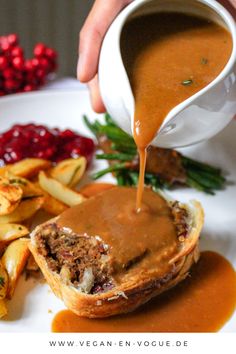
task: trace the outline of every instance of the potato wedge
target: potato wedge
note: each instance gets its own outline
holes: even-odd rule
[[[36,189],[37,188],[44,197],[44,202],[42,206],[42,209],[48,213],[56,216],[60,214],[68,208],[68,206],[63,203],[57,199],[56,199],[50,195],[44,190],[41,188],[38,182],[37,182],[34,183]]]
[[[12,174],[16,176],[29,178],[35,175],[37,175],[40,170],[44,170],[49,168],[51,166],[51,162],[47,160],[36,158],[28,158],[20,161],[10,166],[9,171]]]
[[[0,243],[0,257],[1,257],[5,250],[7,243],[1,242]]]
[[[79,204],[85,200],[86,198],[84,197],[80,194],[72,190],[58,181],[54,179],[47,176],[46,175],[42,170],[39,174],[39,181],[40,187],[53,197],[57,199],[65,204],[69,206],[73,206]]]
[[[3,242],[5,243],[10,242],[21,237],[25,236],[29,234],[29,230],[24,226],[19,224],[12,224],[8,223],[10,224],[0,224],[0,243]]]
[[[51,214],[56,216],[60,214],[68,208],[68,206],[57,199],[56,199],[47,193],[45,191],[45,197],[44,202],[42,208],[47,212]]]
[[[9,170],[12,165],[8,164],[10,165],[7,165],[0,167],[0,176],[2,177],[6,176],[5,175]]]
[[[13,175],[8,172],[7,175],[7,177],[11,185],[18,186],[22,189],[23,193],[22,199],[25,199],[34,197],[38,196],[42,196],[42,191],[40,187],[36,184],[22,177],[17,176]]]
[[[50,174],[53,178],[65,185],[71,187],[72,187],[76,186],[82,177],[86,169],[86,161],[85,157],[78,157],[80,158],[72,159],[74,158],[63,160],[65,161],[60,162],[54,167],[51,169]]]
[[[5,301],[0,299],[0,319],[7,315],[8,311],[7,308]]]
[[[17,207],[20,202],[23,195],[23,192],[19,185],[15,185],[11,184],[9,179],[5,177],[0,177],[0,215],[5,215],[11,213]]]
[[[30,240],[31,239],[22,238],[12,242],[7,248],[4,253],[1,261],[7,272],[9,277],[7,296],[8,299],[11,299],[14,293],[17,281],[23,269],[30,254],[29,248],[28,247]]]
[[[36,212],[38,210],[42,207],[44,200],[44,196],[39,196],[41,197],[36,197],[28,199],[22,201],[16,209],[11,213],[7,215],[1,216],[0,217],[0,224],[16,223],[21,222],[28,219],[33,216]]]
[[[32,254],[30,254],[30,255],[27,262],[25,269],[28,271],[32,271],[35,272],[39,270],[39,267],[34,258]]]
[[[8,274],[1,261],[0,262],[0,300],[4,299],[6,297],[8,288]]]

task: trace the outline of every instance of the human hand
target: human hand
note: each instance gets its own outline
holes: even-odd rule
[[[103,39],[110,25],[121,10],[134,0],[96,0],[90,13],[80,33],[79,54],[79,58],[77,70],[77,76],[80,81],[88,84],[90,92],[91,100],[94,111],[100,113],[106,111],[100,95],[97,74],[100,51]]]
[[[100,51],[103,39],[110,25],[121,10],[134,0],[96,0],[90,13],[80,33],[79,54],[77,73],[78,78],[81,82],[88,83],[92,105],[95,112],[101,113],[105,111],[105,107],[102,101],[99,90],[97,73]],[[217,0],[229,10],[236,19],[236,0]]]

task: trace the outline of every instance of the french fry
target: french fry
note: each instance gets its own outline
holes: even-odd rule
[[[8,288],[8,274],[1,261],[0,262],[0,300],[2,300],[6,297]]]
[[[0,243],[2,242],[7,243],[19,238],[25,236],[29,234],[29,230],[24,226],[19,224],[12,224],[8,223],[10,224],[0,224]]]
[[[78,157],[80,158],[72,159],[74,158],[64,160],[51,169],[50,174],[53,178],[65,185],[71,187],[72,187],[76,186],[82,177],[86,169],[86,161],[85,157]]]
[[[22,196],[23,196],[23,192],[20,186],[11,184],[8,178],[4,177],[0,177],[0,215],[5,215],[10,213],[15,209],[16,209],[21,200]]]
[[[22,271],[30,254],[29,248],[28,247],[30,240],[25,238],[21,238],[12,242],[6,249],[2,257],[2,263],[6,270],[8,274],[9,278],[7,297],[9,299],[11,299],[14,293],[17,282]]]
[[[0,319],[7,315],[8,312],[5,301],[0,299]]]
[[[12,174],[16,176],[29,178],[33,176],[38,174],[39,171],[47,169],[51,166],[51,162],[47,160],[36,158],[28,158],[20,161],[10,166],[9,171]]]
[[[58,181],[54,179],[47,176],[46,175],[42,170],[39,174],[39,181],[40,187],[53,197],[65,204],[69,206],[73,206],[79,204],[85,200],[86,198],[84,197],[80,194],[72,190]]]
[[[36,197],[28,199],[22,201],[16,209],[11,213],[7,215],[1,216],[0,217],[0,224],[16,223],[21,222],[30,218],[35,214],[37,210],[38,210],[42,207],[44,200],[44,196],[39,196],[41,197]]]

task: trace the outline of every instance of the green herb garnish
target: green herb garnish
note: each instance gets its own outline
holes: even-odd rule
[[[208,59],[203,57],[201,60],[201,64],[205,65],[208,64]]]
[[[10,180],[10,184],[19,184],[25,186],[27,185],[27,182],[21,179],[15,178],[11,178]]]
[[[98,154],[96,159],[107,159],[111,164],[105,169],[97,172],[91,177],[95,180],[103,176],[108,173],[113,173],[117,180],[118,185],[123,186],[136,186],[138,183],[139,172],[134,169],[134,161],[138,162],[138,157],[137,148],[132,137],[119,128],[109,115],[105,115],[105,125],[97,121],[91,123],[86,116],[84,119],[85,123],[90,130],[94,133],[97,138],[104,136],[111,142],[111,152],[109,153]],[[180,155],[181,162],[186,174],[186,180],[180,183],[208,194],[214,194],[215,191],[224,188],[225,180],[220,169],[192,159],[181,154]],[[145,176],[145,184],[152,187],[153,190],[173,188],[173,184],[157,175],[157,174],[146,171]]]
[[[189,79],[187,80],[182,81],[181,85],[182,84],[184,86],[189,86],[193,84],[193,80],[192,79]]]
[[[5,285],[5,281],[3,277],[0,276],[0,287],[3,287]]]

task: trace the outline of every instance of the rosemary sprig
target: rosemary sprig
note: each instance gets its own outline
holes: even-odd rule
[[[138,181],[138,172],[132,169],[132,162],[137,156],[137,149],[133,138],[116,125],[116,124],[108,114],[105,115],[105,125],[97,121],[91,123],[88,118],[84,115],[84,121],[87,126],[94,134],[98,138],[104,134],[111,142],[112,153],[97,154],[96,159],[105,159],[114,163],[107,168],[94,174],[92,179],[97,179],[108,173],[113,173],[117,180],[118,185],[128,186],[133,185],[137,185]],[[223,188],[225,180],[220,169],[192,159],[181,154],[181,161],[186,173],[186,180],[184,184],[190,187],[209,194],[214,194],[215,191]],[[173,187],[167,181],[154,174],[146,172],[145,175],[145,183],[151,186],[154,190]]]

